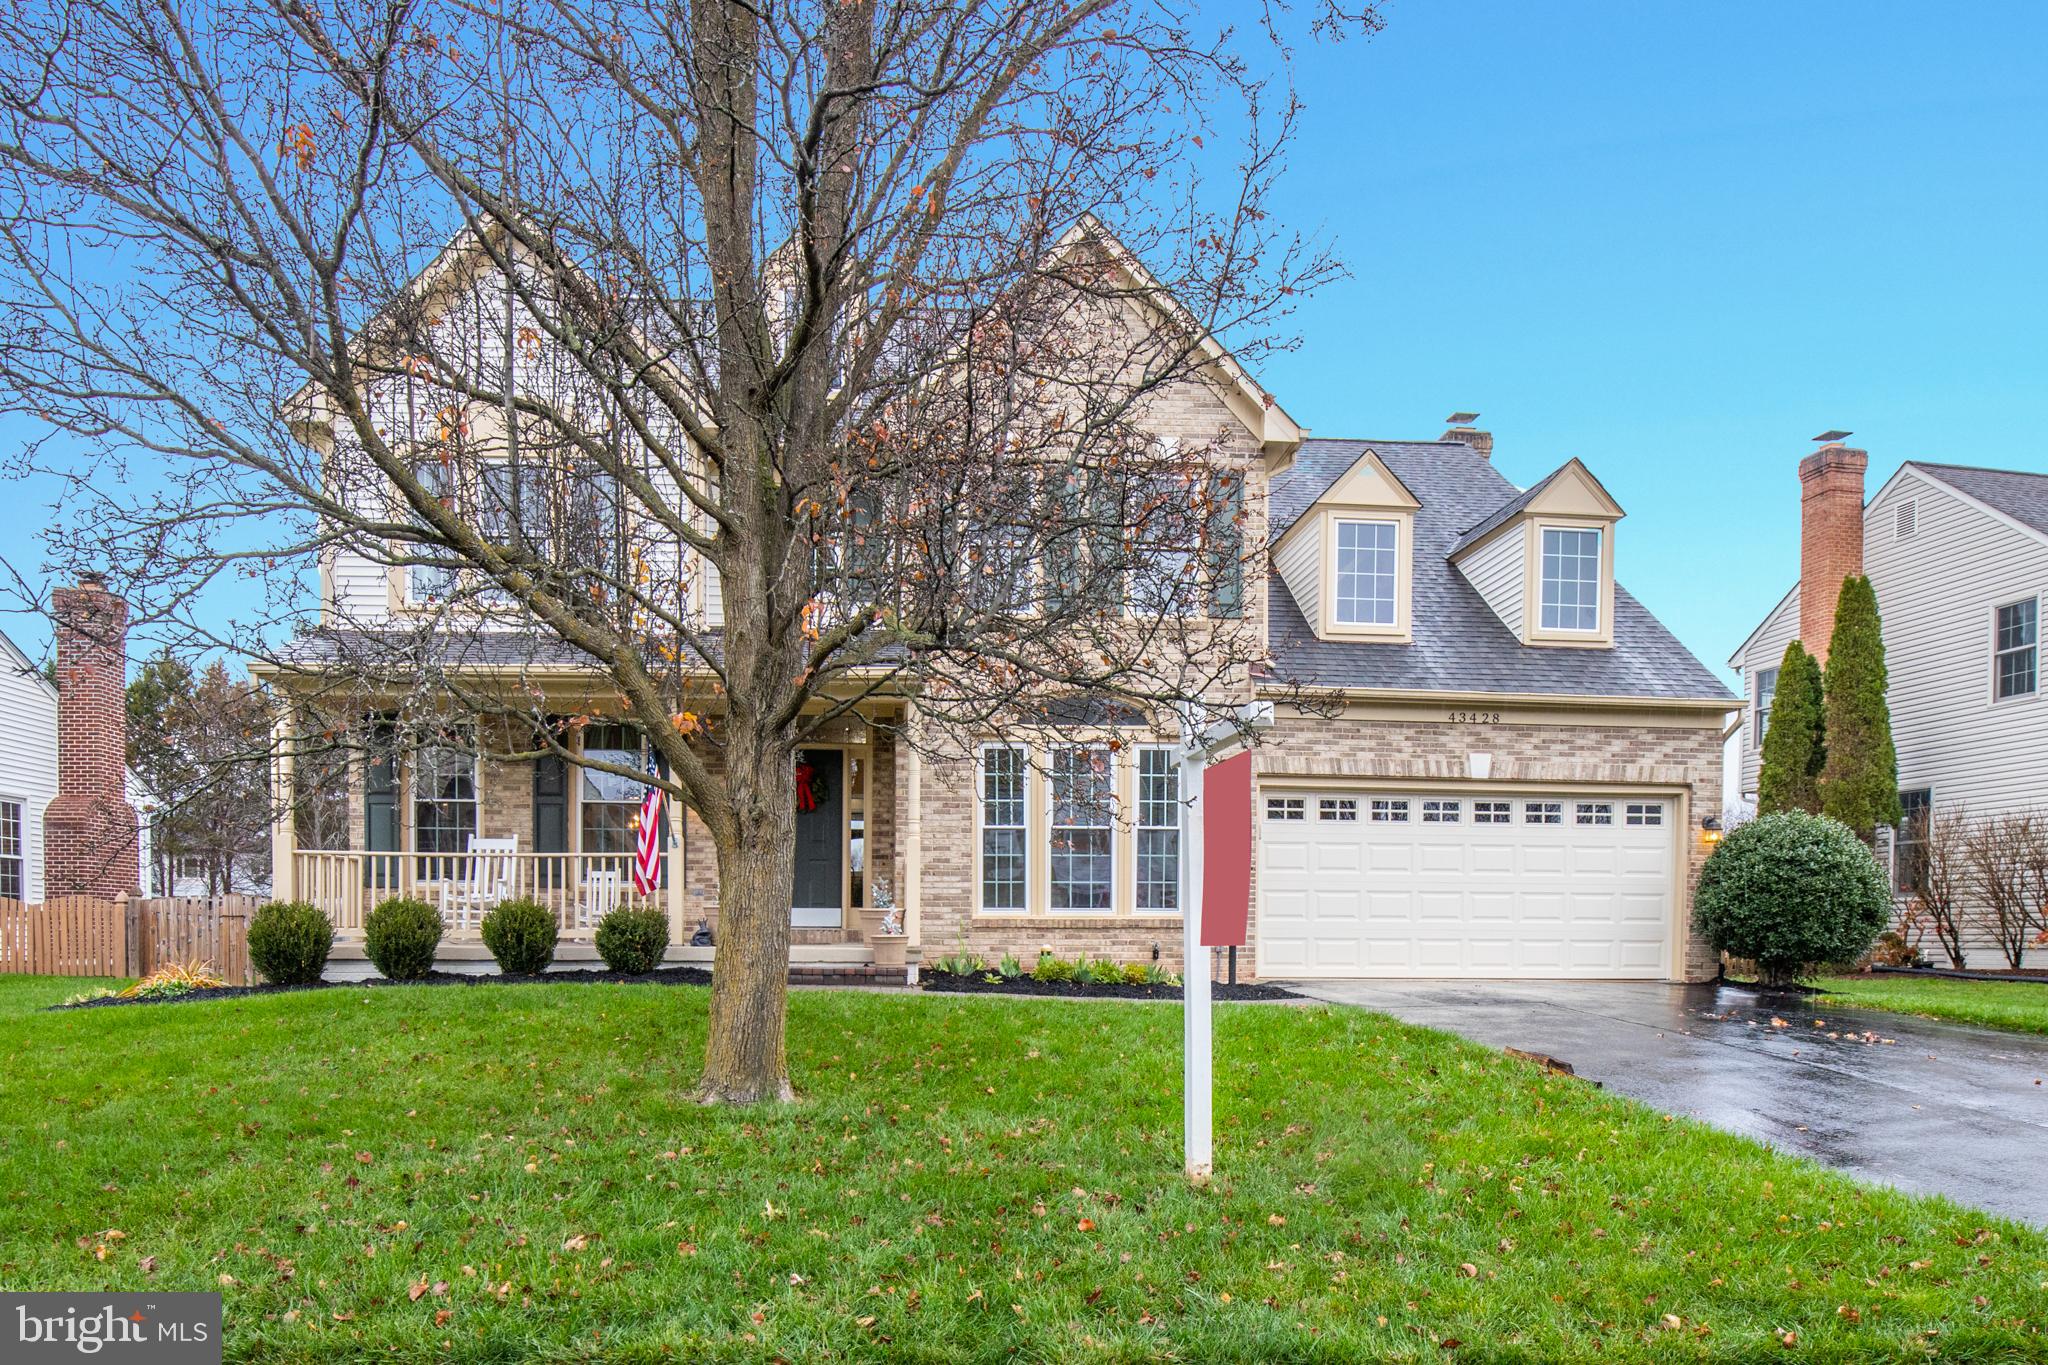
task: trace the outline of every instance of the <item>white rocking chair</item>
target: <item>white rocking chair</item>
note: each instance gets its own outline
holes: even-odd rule
[[[479,927],[483,915],[512,894],[513,867],[517,838],[485,838],[472,836],[467,840],[466,877],[443,882],[440,889],[440,912],[445,923],[456,929]]]
[[[586,873],[584,891],[578,905],[577,928],[590,929],[620,904],[624,893],[624,874],[616,870],[591,870]]]

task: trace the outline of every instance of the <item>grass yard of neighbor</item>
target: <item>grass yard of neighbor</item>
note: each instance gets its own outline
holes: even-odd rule
[[[1155,1005],[799,992],[791,995],[790,1053],[802,1104],[752,1112],[701,1110],[686,1099],[702,1047],[708,991],[637,986],[374,989],[42,1014],[78,984],[0,981],[0,1075],[9,1121],[0,1134],[0,1282],[11,1288],[222,1290],[231,1360],[850,1360],[2021,1359],[2048,1355],[2048,1237],[1949,1203],[1878,1189],[1435,1033],[1341,1007],[1219,1006],[1216,1185],[1197,1191],[1179,1180],[1179,1010]]]
[[[2015,1031],[2048,1034],[2048,983],[1976,981],[1949,978],[1894,975],[1860,975],[1829,978],[1816,982],[1830,998],[1857,1005]]]

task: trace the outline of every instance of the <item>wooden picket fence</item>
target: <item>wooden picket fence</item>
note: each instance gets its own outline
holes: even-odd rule
[[[58,896],[38,905],[0,899],[0,973],[120,977],[140,977],[168,963],[198,963],[208,966],[228,984],[253,984],[255,978],[248,958],[247,923],[258,902],[252,895],[232,895],[206,898],[167,898]]]

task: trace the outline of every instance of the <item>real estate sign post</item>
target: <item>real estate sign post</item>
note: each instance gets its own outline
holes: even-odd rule
[[[1247,929],[1251,844],[1251,758],[1248,750],[1216,763],[1216,755],[1242,746],[1245,732],[1269,727],[1274,717],[1271,702],[1244,707],[1235,720],[1198,728],[1184,718],[1180,758],[1180,789],[1185,806],[1183,935],[1184,1029],[1184,1172],[1191,1181],[1206,1182],[1211,1174],[1213,1143],[1213,1059],[1211,987],[1206,950],[1209,946],[1244,943]],[[1204,828],[1213,817],[1215,830]]]

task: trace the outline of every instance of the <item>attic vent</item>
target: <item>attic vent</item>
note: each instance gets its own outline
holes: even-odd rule
[[[1908,500],[1899,505],[1896,512],[1895,538],[1901,540],[1909,538],[1915,534],[1917,518],[1917,501]]]

